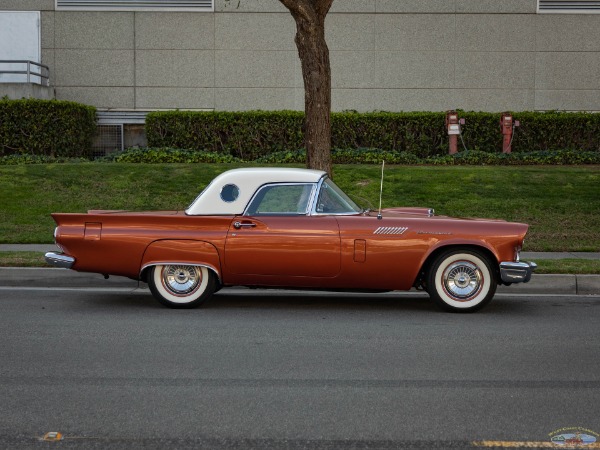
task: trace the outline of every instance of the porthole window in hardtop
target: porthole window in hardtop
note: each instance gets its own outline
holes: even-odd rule
[[[234,184],[228,184],[222,187],[221,191],[220,196],[223,201],[230,203],[234,201],[239,197],[240,191],[238,187]]]
[[[308,210],[308,206],[314,185],[312,184],[272,184],[261,187],[251,202],[246,212],[247,215],[258,215],[262,214],[279,215],[294,215],[307,214]]]
[[[350,214],[359,213],[363,210],[353,201],[330,179],[326,179],[322,184],[319,193],[316,210],[317,213],[328,214]]]

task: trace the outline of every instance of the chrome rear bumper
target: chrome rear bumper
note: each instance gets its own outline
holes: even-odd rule
[[[526,282],[530,281],[532,274],[537,267],[537,263],[533,262],[520,261],[522,262],[500,262],[500,273],[502,282],[506,284],[515,283]]]
[[[69,269],[73,266],[75,262],[75,258],[60,253],[49,252],[45,254],[45,259],[47,263],[56,267]]]

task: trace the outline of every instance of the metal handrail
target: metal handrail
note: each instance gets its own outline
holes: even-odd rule
[[[5,74],[9,74],[26,75],[26,83],[32,83],[32,77],[39,77],[41,85],[49,86],[49,66],[29,60],[0,60],[0,65],[5,64],[26,64],[26,70],[2,70],[0,67],[0,75]],[[32,66],[40,68],[39,72],[32,71]]]

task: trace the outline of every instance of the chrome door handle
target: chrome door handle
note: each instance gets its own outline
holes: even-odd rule
[[[243,227],[247,227],[251,228],[252,227],[256,227],[256,225],[255,223],[247,222],[241,223],[243,222],[235,221],[233,225],[235,229],[239,229]]]

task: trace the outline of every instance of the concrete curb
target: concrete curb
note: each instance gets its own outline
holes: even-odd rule
[[[0,286],[4,287],[61,288],[138,288],[138,282],[129,278],[112,276],[107,280],[100,274],[82,273],[64,269],[48,268],[0,268]],[[549,294],[572,295],[600,295],[600,275],[534,275],[529,283],[522,283],[509,286],[499,286],[498,293],[511,294]],[[147,286],[142,282],[140,286]]]

